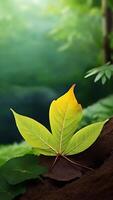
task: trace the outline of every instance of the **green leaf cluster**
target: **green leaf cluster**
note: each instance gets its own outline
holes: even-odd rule
[[[107,63],[103,65],[102,66],[94,68],[88,71],[85,77],[86,78],[88,78],[94,75],[95,75],[95,77],[94,82],[98,82],[100,79],[103,85],[104,84],[108,81],[106,80],[110,80],[113,74],[113,65],[109,63]]]
[[[113,95],[111,95],[107,97],[100,100],[94,104],[89,106],[86,108],[85,108],[83,112],[84,112],[84,117],[82,121],[81,120],[80,128],[87,125],[91,123],[93,123],[104,120],[108,118],[111,118],[113,115]]]

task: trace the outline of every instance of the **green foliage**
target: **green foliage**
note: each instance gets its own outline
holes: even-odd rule
[[[16,124],[21,134],[24,138],[32,147],[36,149],[35,153],[47,155],[51,156],[66,155],[71,155],[79,153],[85,150],[91,146],[96,140],[100,134],[101,131],[105,122],[105,121],[92,124],[82,129],[75,134],[74,134],[76,129],[77,129],[79,121],[81,120],[82,114],[82,110],[81,106],[77,101],[74,94],[74,86],[76,85],[73,85],[68,92],[56,100],[54,100],[51,104],[49,114],[52,134],[41,124],[30,118],[20,115],[13,111],[14,116],[15,118]]]
[[[59,0],[62,2],[66,5],[71,6],[69,7],[76,8],[78,5],[80,8],[80,10],[82,6],[86,7],[99,6],[101,5],[101,1],[95,0]]]
[[[64,4],[60,5],[60,1],[44,0],[40,2],[39,1],[13,0],[14,1],[8,0],[10,1],[1,1],[0,4],[1,17],[0,20],[0,51],[1,49],[0,58],[0,62],[1,70],[0,77],[1,85],[5,85],[8,87],[11,85],[24,85],[28,86],[35,85],[46,85],[59,88],[59,86],[63,88],[66,82],[70,83],[76,79],[78,82],[83,76],[84,70],[88,67],[95,64],[99,59],[101,46],[101,30],[100,26],[101,20],[100,11],[95,9],[90,12],[89,6],[83,14],[84,7],[83,9],[82,5],[86,3],[81,4],[80,10],[77,6],[75,13],[71,7],[69,11]],[[52,13],[49,10],[45,12],[45,7],[51,7],[53,3]],[[54,30],[58,30],[56,35],[56,32],[51,36],[50,32],[54,32]],[[53,12],[58,6],[58,13]],[[76,4],[79,4],[79,1],[76,1]],[[52,39],[57,37],[57,40]],[[95,51],[91,51],[92,48]],[[65,78],[63,75],[65,72]]]
[[[38,160],[37,156],[29,155],[24,155],[26,156],[11,159],[4,164],[0,169],[0,173],[9,184],[14,185],[21,183],[27,180],[39,178],[40,175],[46,172],[46,168],[42,167],[38,165]]]
[[[113,1],[112,0],[108,0],[108,2],[111,8],[113,9]]]
[[[0,168],[0,198],[4,200],[12,200],[17,196],[25,192],[25,181],[27,180],[39,178],[40,175],[46,172],[46,170],[45,168],[38,165],[38,163],[37,156],[29,155],[24,155],[26,156],[15,158],[14,158],[8,161],[3,165]]]
[[[93,98],[89,101],[94,101],[95,95],[87,82],[83,81],[84,72],[90,68],[90,66],[97,66],[102,64],[102,56],[101,52],[102,46],[102,34],[101,27],[102,17],[100,8],[95,6],[97,4],[97,0],[93,0],[93,4],[91,3],[88,4],[86,0],[82,1],[77,0],[72,2],[68,0],[68,4],[65,0],[65,6],[60,0],[56,1],[50,0],[35,1],[17,0],[0,1],[0,14],[1,12],[0,25],[0,85],[7,92],[7,88],[11,88],[12,85],[24,86],[31,87],[43,85],[50,86],[57,89],[57,91],[64,91],[68,85],[76,81],[82,92],[78,94],[85,106],[86,105],[93,102],[88,102],[86,96],[90,93]],[[5,131],[13,132],[10,127],[6,127],[0,130],[1,134]],[[86,89],[82,91],[83,85]],[[9,97],[7,94],[7,102],[8,102]],[[4,116],[6,113],[6,108],[4,108],[5,111]],[[14,96],[18,97],[18,93]],[[8,108],[7,110],[7,116],[8,114]],[[10,142],[11,142],[10,136],[9,138]]]
[[[66,0],[68,1],[63,1],[64,5],[61,8],[61,12],[58,13],[60,17],[57,25],[56,23],[54,28],[51,33],[56,40],[61,40],[64,44],[59,49],[59,51],[66,51],[66,50],[71,48],[75,48],[75,56],[76,54],[76,47],[78,51],[79,49],[81,49],[81,53],[83,57],[83,51],[85,55],[88,50],[89,50],[90,52],[90,56],[93,55],[94,51],[91,52],[90,50],[93,44],[93,48],[99,49],[97,48],[101,47],[102,41],[102,36],[100,26],[101,21],[101,17],[100,10],[99,9],[95,7],[91,7],[93,1],[92,0],[78,1],[74,1],[72,0],[70,1]]]
[[[66,5],[71,6],[69,7],[75,8],[77,6],[82,6],[86,5],[86,7],[89,3],[89,0],[78,0],[80,1],[76,0],[61,0],[61,2],[62,2]],[[92,0],[90,0],[90,1],[91,1]]]
[[[23,155],[32,153],[32,149],[29,145],[24,142],[19,144],[8,145],[0,146],[0,166],[2,165],[7,161],[13,158],[23,156]]]
[[[80,10],[77,10],[77,9],[73,11],[70,9],[69,8],[64,10],[64,12],[60,13],[60,18],[58,22],[58,25],[55,25],[55,27],[51,32],[51,34],[55,40],[60,41],[58,40],[62,41],[63,45],[60,46],[58,50],[61,51],[65,51],[71,48],[74,49],[76,56],[76,50],[80,51],[83,57],[83,52],[88,60],[88,52],[92,58],[93,54],[94,56],[94,51],[91,52],[90,50],[92,47],[100,51],[99,48],[101,47],[102,41],[102,35],[100,27],[101,20],[101,16],[99,10],[97,9],[93,9],[89,10],[89,8],[85,7],[86,10],[82,10],[82,6]],[[97,55],[97,62],[99,58]],[[93,25],[92,23],[93,20]]]
[[[88,125],[90,123],[92,123],[104,120],[108,118],[111,118],[113,115],[113,95],[109,96],[100,100],[96,103],[90,106],[89,106],[85,109],[84,110],[84,117],[83,119],[80,127],[82,127]]]
[[[109,63],[106,63],[105,65],[95,68],[92,69],[88,71],[85,77],[86,78],[90,77],[94,75],[96,75],[95,80],[94,78],[94,82],[96,82],[100,80],[101,80],[102,84],[105,84],[107,80],[110,80],[113,74],[113,65]]]

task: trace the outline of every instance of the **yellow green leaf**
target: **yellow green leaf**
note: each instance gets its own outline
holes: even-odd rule
[[[96,140],[99,136],[106,121],[102,122],[100,122],[94,123],[85,127],[86,128],[83,128],[76,133],[72,137],[67,146],[67,147],[64,152],[65,155],[72,155],[77,154],[84,151],[85,150],[91,146]]]
[[[53,135],[55,140],[57,141],[57,150],[60,154],[64,151],[66,147],[68,142],[71,138],[78,126],[79,121],[81,120],[82,114],[82,108],[80,104],[79,105],[75,97],[74,93],[73,89],[74,90],[75,85],[73,85],[68,92],[56,100],[54,100],[51,104],[49,113],[51,129]]]
[[[61,155],[70,155],[77,154],[85,150],[91,146],[96,140],[99,136],[102,129],[106,121],[92,124],[80,130],[76,133],[74,132],[77,130],[80,119],[81,121],[82,115],[82,108],[80,104],[78,103],[74,94],[74,89],[75,85],[73,85],[69,90],[69,91],[59,98],[51,103],[49,114],[51,129],[52,133],[50,133],[48,129],[38,122],[30,118],[18,114],[12,110],[14,115],[15,119],[18,129],[25,140],[33,147],[35,155],[36,154],[41,154],[50,156]]]
[[[43,125],[36,121],[28,117],[18,114],[12,110],[13,113],[15,118],[16,124],[18,128],[19,131],[28,144],[35,148],[43,149],[43,155],[45,150],[45,153],[47,150],[48,154],[55,155],[56,155],[57,152],[56,151],[51,145],[52,138],[52,134],[48,131],[48,129],[43,126]]]

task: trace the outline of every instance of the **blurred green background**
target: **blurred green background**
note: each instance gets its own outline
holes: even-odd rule
[[[112,78],[106,85],[102,86],[101,83],[94,83],[92,78],[90,79],[84,79],[85,73],[90,69],[104,64],[103,47],[102,13],[101,4],[103,2],[96,0],[59,0],[55,1],[51,0],[4,0],[0,2],[0,143],[11,143],[22,140],[15,126],[14,120],[9,108],[12,108],[19,113],[32,117],[45,125],[49,128],[48,117],[49,106],[52,100],[65,92],[73,83],[77,83],[76,92],[77,98],[84,108],[113,93],[112,89],[113,83]],[[112,1],[110,1],[110,5],[111,7]],[[112,115],[113,112],[109,114]]]

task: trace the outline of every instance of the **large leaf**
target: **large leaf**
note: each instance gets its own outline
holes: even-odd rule
[[[47,171],[45,167],[41,167],[38,163],[37,156],[31,155],[25,155],[27,156],[17,157],[19,158],[14,158],[8,161],[2,166],[0,168],[0,199],[3,200],[12,200],[17,196],[25,192],[25,181],[30,179],[39,178],[40,174],[41,175]]]
[[[15,158],[12,159],[6,162],[0,169],[0,175],[4,176],[3,177],[8,183],[13,185],[18,184],[30,179],[34,179],[39,177],[39,176],[47,171],[46,168],[39,165],[38,166],[38,161],[37,156],[31,155],[26,155],[26,156]]]
[[[91,146],[95,141],[99,135],[106,121],[95,124],[89,126],[81,130],[74,135],[75,132],[78,127],[78,124],[81,119],[82,115],[82,108],[80,104],[79,105],[77,101],[74,94],[74,86],[76,85],[73,85],[68,92],[56,100],[53,101],[50,107],[50,122],[52,134],[43,126],[38,122],[32,119],[18,114],[13,111],[17,126],[20,132],[26,141],[34,148],[35,148],[35,153],[38,154],[48,155],[52,156],[57,155],[72,155],[75,153],[79,153],[85,150]]]
[[[85,149],[86,151],[86,148],[90,147],[96,140],[100,134],[101,131],[105,122],[105,121],[103,122],[99,122],[89,125],[84,128],[83,128],[80,130],[75,134],[74,135],[69,142],[67,147],[64,152],[66,155],[70,155],[77,154],[84,151]]]

